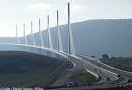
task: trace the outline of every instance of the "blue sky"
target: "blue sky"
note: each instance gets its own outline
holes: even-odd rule
[[[34,27],[34,32],[37,32],[38,30],[38,20],[40,17],[42,23],[41,28],[44,29],[46,28],[46,20],[48,13],[50,16],[50,26],[52,27],[56,25],[56,10],[58,9],[60,12],[60,24],[63,24],[67,22],[67,2],[70,1],[71,3],[71,12],[72,10],[71,17],[71,22],[78,22],[87,20],[92,19],[117,19],[132,18],[132,0],[0,0],[0,37],[4,37],[15,36],[15,25],[18,24],[19,36],[22,36],[22,31],[23,33],[22,27],[23,23],[26,23],[26,33],[29,34],[30,32],[30,22],[32,19]]]

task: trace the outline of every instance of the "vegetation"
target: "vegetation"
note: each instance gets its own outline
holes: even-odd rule
[[[102,58],[106,59],[109,59],[109,56],[107,54],[103,54],[102,57]]]
[[[132,57],[125,58],[121,57],[112,57],[108,59],[101,58],[103,59],[100,59],[102,62],[109,65],[117,68],[120,69],[132,72]]]
[[[91,82],[96,80],[96,77],[92,75],[92,74],[88,72],[84,69],[80,70],[78,70],[72,74],[69,78],[69,81],[76,82]]]
[[[33,54],[34,53],[20,52],[15,52],[9,51],[11,52],[0,52],[0,87],[10,87],[14,86],[16,87],[20,87],[24,86],[25,87],[40,86],[44,86],[48,84],[54,77],[53,78],[54,74],[55,70],[56,70],[67,61],[65,60],[60,60],[45,56]]]

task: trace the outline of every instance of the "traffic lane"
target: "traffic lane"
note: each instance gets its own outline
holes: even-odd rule
[[[126,71],[123,71],[104,64],[101,62],[99,60],[95,59],[93,60],[86,57],[84,57],[85,59],[83,59],[92,63],[96,64],[98,67],[107,69],[107,70],[115,73],[117,73],[118,78],[120,74],[122,76],[125,78],[125,82],[124,83],[128,83],[129,79],[132,77],[131,73],[129,72],[128,73]],[[82,56],[83,57],[83,56]],[[87,59],[87,60],[86,59]]]
[[[90,62],[95,64],[99,67],[104,68],[112,72],[123,75],[124,76],[130,78],[132,78],[132,72],[129,72],[115,68],[110,66],[103,63],[99,60],[98,59],[90,58],[89,57],[80,55],[81,57],[85,58],[86,61],[90,61]]]
[[[81,62],[82,61],[85,63],[83,64],[89,65],[95,69],[94,71],[94,73],[96,69],[97,72],[95,73],[99,75],[101,73],[105,74],[103,75],[106,76],[106,78],[109,78],[113,81],[118,79],[117,74],[110,71],[104,68],[100,68],[99,66],[95,64],[90,62],[91,61],[86,60],[87,58],[80,57],[82,58]]]

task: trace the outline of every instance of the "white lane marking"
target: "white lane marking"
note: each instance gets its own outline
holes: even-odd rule
[[[105,64],[99,60],[97,59],[92,58],[82,55],[80,56],[82,56],[89,59],[94,60],[98,60],[96,61],[108,67],[122,72],[127,73],[132,75],[132,72],[130,72],[116,68],[113,67],[106,64]]]
[[[103,64],[103,65],[116,70],[120,71],[125,73],[132,74],[132,72],[130,72],[119,69],[113,67],[103,63],[104,62],[98,61],[99,63]]]
[[[87,69],[85,69],[85,70],[93,75],[97,78],[99,78],[99,76],[95,73],[94,73],[91,71]]]
[[[92,65],[90,66],[94,66],[94,68],[98,68],[96,69],[101,70],[111,74],[117,79],[119,78],[117,76],[119,75],[115,73],[105,69],[99,67],[95,64],[93,64],[88,61],[89,62],[85,62]],[[84,58],[79,57],[82,59]],[[90,59],[89,57],[88,59]],[[96,59],[95,58],[95,60],[96,60]]]

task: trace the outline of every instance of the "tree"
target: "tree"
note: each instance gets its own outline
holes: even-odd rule
[[[102,57],[102,58],[109,59],[109,56],[107,54],[103,54]]]

